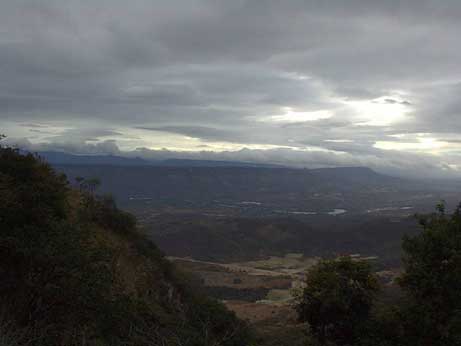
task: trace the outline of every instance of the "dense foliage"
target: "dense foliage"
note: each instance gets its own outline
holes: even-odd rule
[[[354,261],[348,257],[343,257],[336,260],[324,260],[309,270],[306,276],[306,286],[300,295],[297,307],[300,319],[309,323],[311,333],[317,337],[321,345],[325,345],[329,340],[339,345],[354,345],[364,332],[364,326],[368,320],[374,297],[378,290],[378,284],[369,264],[363,261]]]
[[[423,230],[417,235],[403,238],[404,259],[404,271],[398,281],[401,293],[385,299],[375,294],[377,287],[367,264],[344,259],[322,262],[310,270],[307,276],[305,288],[297,306],[300,318],[309,323],[310,330],[317,338],[321,344],[343,345],[390,346],[434,346],[461,345],[461,206],[451,215],[445,214],[445,207],[442,203],[437,206],[437,213],[419,218]]]
[[[0,339],[11,335],[22,335],[12,344],[68,345],[243,345],[248,336],[247,327],[220,303],[206,298],[193,289],[182,274],[176,271],[155,246],[137,232],[134,217],[118,209],[111,198],[95,196],[94,189],[84,185],[79,189],[72,189],[63,175],[57,173],[39,158],[31,154],[22,154],[13,148],[0,148],[0,309],[7,322],[0,325]]]
[[[449,216],[445,214],[445,207],[443,203],[437,206],[437,213],[421,218],[423,230],[418,236],[405,238],[403,244],[405,255],[404,260],[405,272],[400,282],[407,296],[407,300],[405,308],[405,325],[407,331],[405,337],[411,344],[426,345],[461,345],[461,206],[457,208],[453,214]]]

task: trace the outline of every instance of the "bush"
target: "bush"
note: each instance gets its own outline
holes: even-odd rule
[[[299,296],[296,307],[300,320],[308,323],[311,332],[318,340],[321,345],[326,345],[329,341],[339,345],[354,345],[362,336],[370,316],[370,312],[374,298],[378,290],[378,281],[372,272],[369,263],[362,261],[354,261],[348,257],[343,257],[336,260],[326,260],[322,261],[310,269],[306,276],[306,286]]]
[[[407,299],[404,311],[406,338],[415,344],[426,345],[461,345],[461,339],[461,206],[450,216],[445,214],[445,207],[443,203],[437,206],[437,212],[425,217],[421,217],[420,222],[423,227],[422,233],[414,237],[406,237],[403,242],[405,272],[401,279],[400,283],[406,294]]]

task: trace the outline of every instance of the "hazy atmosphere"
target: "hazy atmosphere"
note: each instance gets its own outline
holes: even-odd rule
[[[461,4],[458,0],[350,1],[210,1],[144,1],[0,1],[0,131],[9,137],[5,140],[26,149],[45,151],[63,151],[76,154],[110,154],[148,158],[192,158],[270,163],[300,167],[366,166],[387,174],[432,178],[461,176],[461,49],[459,44]]]

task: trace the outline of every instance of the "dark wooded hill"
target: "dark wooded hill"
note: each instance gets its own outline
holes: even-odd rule
[[[234,346],[247,344],[248,334],[246,326],[221,304],[202,295],[189,278],[175,269],[152,242],[146,239],[138,230],[133,216],[118,209],[111,198],[99,197],[82,181],[79,190],[71,188],[62,174],[57,173],[48,165],[32,155],[22,155],[16,150],[0,147],[0,313],[0,343],[13,346],[28,345],[190,345],[223,345]]]

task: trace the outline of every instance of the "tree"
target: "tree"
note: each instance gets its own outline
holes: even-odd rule
[[[101,182],[99,178],[92,178],[86,180],[86,185],[89,192],[90,192],[93,196],[96,190],[101,184]]]
[[[83,185],[84,181],[85,183],[85,178],[80,176],[77,176],[75,179],[76,182],[78,187],[79,187],[80,192],[82,192],[84,188]]]
[[[342,257],[335,260],[323,260],[309,270],[306,276],[306,286],[298,298],[296,308],[301,321],[308,322],[311,333],[316,337],[321,345],[325,345],[331,341],[338,345],[352,345],[358,340],[360,333],[369,317],[370,311],[375,295],[379,288],[377,279],[371,270],[370,263],[362,261],[355,261],[348,257]]]
[[[413,344],[424,345],[461,345],[461,204],[451,216],[445,214],[446,206],[443,202],[437,205],[436,212],[419,220],[424,229],[417,236],[404,238],[403,243],[405,271],[400,281],[401,286],[405,291],[408,301],[405,311],[406,331],[407,337]]]
[[[83,177],[79,176],[75,178],[75,180],[81,192],[86,191],[90,194],[93,195],[98,187],[102,184],[99,178],[93,178],[87,179]]]

